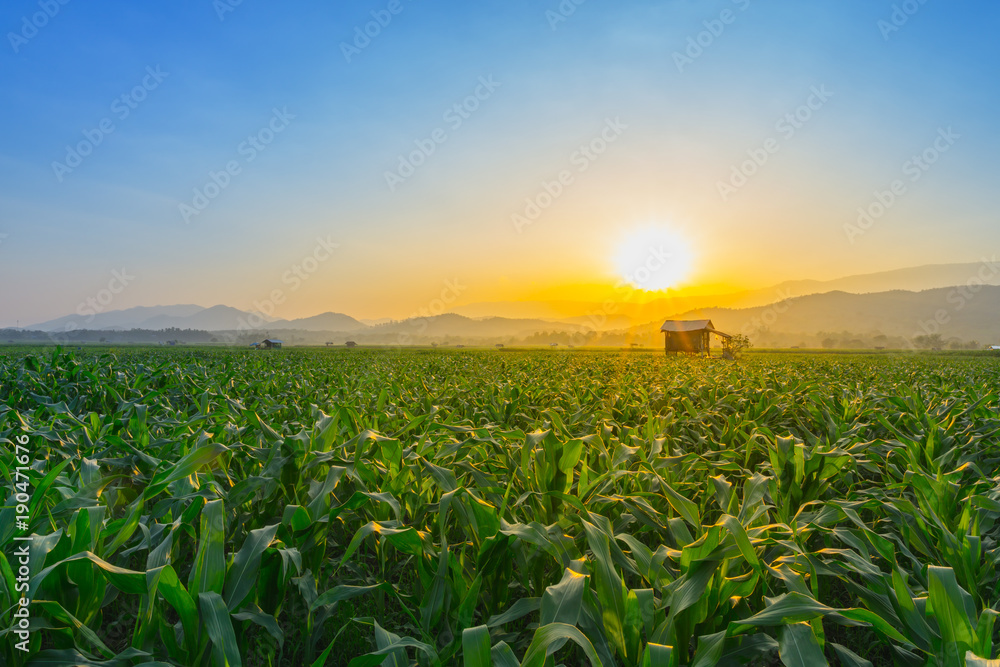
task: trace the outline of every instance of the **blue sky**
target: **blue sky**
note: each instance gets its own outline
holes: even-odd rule
[[[616,280],[612,249],[631,228],[653,224],[672,228],[689,238],[696,257],[694,283],[757,287],[785,279],[823,278],[930,263],[976,261],[1000,245],[996,213],[1000,44],[1000,6],[989,2],[772,1],[606,2],[560,2],[387,0],[342,3],[203,0],[148,6],[123,1],[9,1],[0,8],[0,104],[0,264],[6,288],[0,296],[0,326],[31,323],[70,313],[109,285],[116,269],[131,277],[106,309],[173,303],[227,304],[247,309],[279,290],[275,316],[298,317],[333,309],[360,317],[405,317],[434,299],[451,279],[464,285],[456,303],[548,296],[583,297]],[[446,140],[391,189],[385,176],[438,129]],[[513,223],[565,169],[573,180],[527,227]],[[903,166],[950,128],[953,140],[914,181]],[[771,139],[777,147],[742,185],[723,195],[719,187]],[[581,172],[572,157],[616,119],[621,131]],[[858,208],[869,209],[896,179],[906,188],[880,216],[857,234]],[[197,216],[182,213],[213,180],[228,182]],[[815,107],[790,135],[777,124],[811,100]],[[90,152],[69,172],[57,166],[81,141]],[[347,58],[343,50],[367,24],[374,37]],[[448,110],[461,103],[476,107],[463,118]],[[286,278],[298,266],[298,283]]]

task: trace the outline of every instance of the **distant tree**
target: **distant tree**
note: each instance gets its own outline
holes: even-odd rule
[[[743,351],[748,350],[754,346],[748,335],[740,333],[735,335],[730,338],[725,340],[723,344],[723,354],[728,358],[737,359]]]
[[[914,337],[913,341],[916,346],[921,348],[930,349],[941,348],[943,345],[943,338],[941,334],[935,333],[936,334],[924,335],[919,335]]]

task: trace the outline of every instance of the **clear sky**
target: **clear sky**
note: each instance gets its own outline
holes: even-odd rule
[[[31,323],[71,313],[96,294],[115,294],[105,309],[185,303],[251,308],[277,296],[273,316],[293,318],[331,310],[362,317],[406,317],[439,297],[453,304],[538,297],[583,298],[621,279],[620,247],[639,230],[666,230],[690,247],[688,285],[762,286],[786,279],[825,278],[930,263],[974,261],[1000,247],[997,213],[1000,86],[1000,4],[990,1],[771,0],[659,1],[544,0],[285,2],[222,0],[146,3],[105,0],[9,0],[0,7],[0,276],[0,326]]]

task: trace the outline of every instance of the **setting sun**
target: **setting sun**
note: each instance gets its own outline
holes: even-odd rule
[[[650,226],[629,232],[618,246],[613,261],[615,269],[622,280],[634,288],[649,291],[665,290],[676,287],[689,279],[693,266],[693,252],[687,240],[675,230],[660,226]]]

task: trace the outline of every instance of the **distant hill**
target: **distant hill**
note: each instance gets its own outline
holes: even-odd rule
[[[95,329],[110,330],[140,328],[142,322],[158,317],[172,317],[183,318],[192,316],[203,310],[202,306],[188,304],[186,305],[160,306],[143,306],[94,314],[83,315],[73,314],[26,327],[24,328],[43,331],[53,331],[71,329]]]
[[[475,319],[455,314],[444,314],[425,318],[412,318],[371,327],[368,331],[373,334],[404,334],[410,336],[443,336],[477,338],[495,338],[528,336],[543,331],[577,331],[585,328],[578,325],[528,318],[515,319],[498,317]]]
[[[730,296],[730,304],[693,306],[685,299],[665,299],[643,304],[616,304],[613,313],[597,305],[582,315],[552,319],[540,317],[471,317],[454,313],[399,321],[390,320],[370,325],[344,314],[332,312],[293,320],[273,320],[248,329],[247,323],[260,322],[249,313],[222,304],[208,308],[190,305],[133,308],[99,314],[91,318],[69,316],[25,328],[45,332],[64,332],[69,330],[112,331],[176,329],[219,333],[222,340],[245,342],[280,330],[282,338],[301,343],[343,343],[350,339],[362,344],[395,345],[443,343],[448,344],[541,344],[545,341],[577,344],[618,345],[634,342],[652,346],[659,337],[658,328],[664,319],[711,319],[721,331],[749,334],[758,344],[772,346],[815,345],[839,333],[840,339],[892,346],[902,345],[918,336],[936,334],[965,343],[1000,344],[1000,285],[966,285],[982,265],[953,265],[932,273],[890,272],[879,277],[841,279],[855,285],[927,279],[931,276],[964,276],[959,287],[942,287],[918,291],[896,290],[859,294],[839,290],[794,297],[793,286],[773,292],[769,302],[750,293]],[[985,281],[995,279],[986,269],[978,276]],[[731,304],[761,301],[748,308]],[[822,283],[809,283],[808,290]]]
[[[122,330],[137,329],[158,330],[172,328],[211,331],[234,330],[247,327],[259,320],[259,316],[253,317],[252,313],[223,305],[218,305],[207,308],[195,305],[137,307],[105,312],[86,317],[71,315],[33,325],[25,328],[43,331],[65,331],[69,329],[96,330]],[[299,329],[311,331],[353,331],[366,326],[362,323],[344,314],[328,312],[319,315],[293,320],[268,320],[265,326],[269,329]]]
[[[266,324],[269,329],[299,329],[309,331],[337,331],[348,332],[366,328],[367,325],[358,320],[345,314],[331,312],[327,312],[319,315],[291,320],[279,320]]]
[[[779,284],[774,288],[790,290],[796,296],[835,291],[841,291],[858,294],[894,291],[899,290],[918,292],[965,284],[977,280],[989,285],[1000,285],[1000,261],[994,256],[975,263],[962,263],[920,266],[867,274],[860,274],[827,281],[789,281]]]
[[[218,305],[209,308],[205,308],[187,317],[179,317],[167,315],[160,315],[143,321],[138,328],[153,329],[176,328],[186,328],[210,331],[215,331],[239,328],[241,321],[246,323],[249,313],[228,306]]]
[[[68,316],[30,326],[24,329],[50,332],[65,331],[68,324],[74,330],[124,331],[134,329],[151,330],[176,329],[212,332],[243,331],[250,335],[276,331],[294,331],[333,334],[365,332],[381,339],[390,340],[401,335],[411,337],[455,337],[478,338],[527,336],[543,331],[576,331],[585,328],[577,324],[569,324],[530,318],[513,319],[496,317],[475,319],[453,314],[403,320],[387,320],[371,326],[345,314],[329,312],[307,318],[271,320],[258,326],[252,326],[260,320],[251,313],[220,304],[209,308],[187,305],[160,307],[138,307],[98,314],[91,318]]]
[[[974,292],[969,287],[948,287],[915,292],[899,290],[867,294],[855,294],[839,291],[792,298],[779,303],[747,309],[707,308],[682,312],[650,322],[648,326],[659,326],[663,319],[687,319],[710,318],[718,329],[731,333],[759,334],[766,331],[800,334],[847,331],[861,333],[877,332],[888,336],[911,337],[939,333],[945,338],[951,337],[1000,345],[1000,286],[981,286]]]

